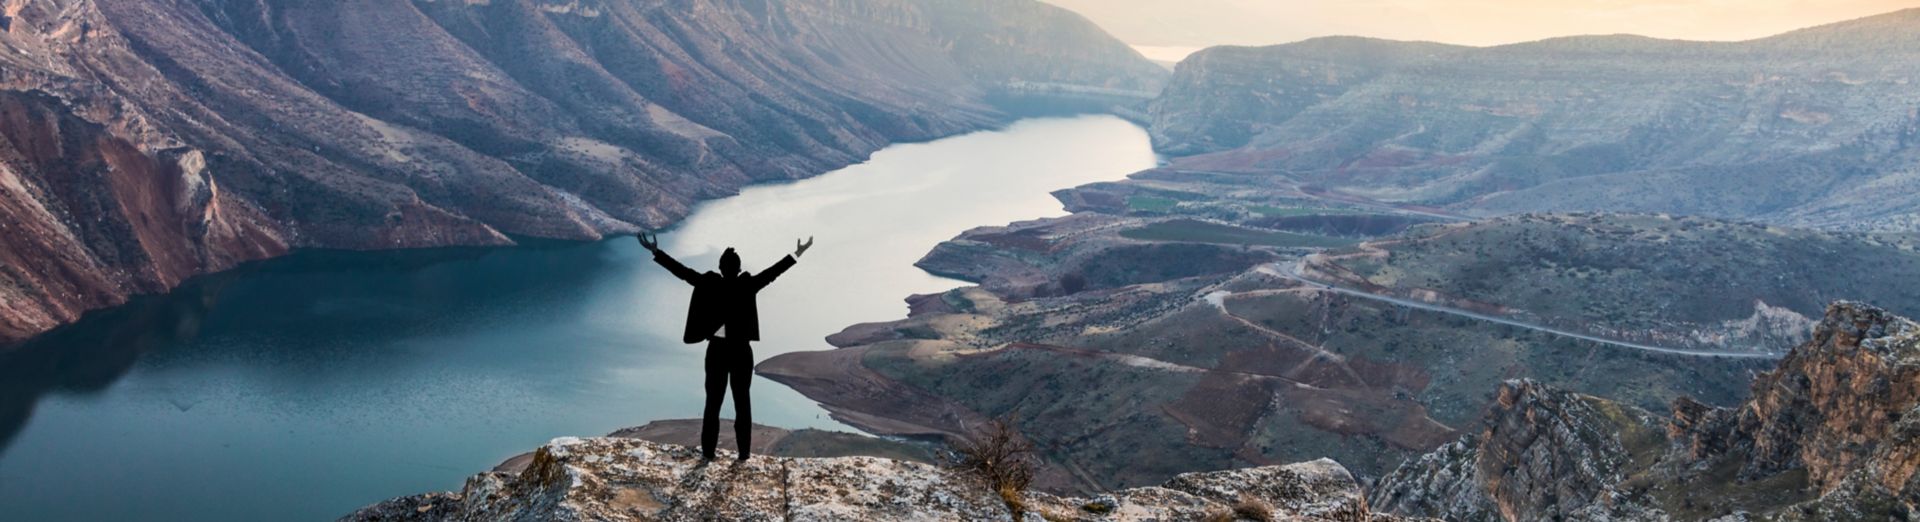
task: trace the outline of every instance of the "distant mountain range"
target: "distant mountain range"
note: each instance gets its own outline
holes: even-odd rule
[[[345,2],[218,0],[50,0],[8,3],[0,19],[0,253],[0,343],[24,338],[139,293],[162,292],[188,277],[305,247],[361,249],[512,243],[514,236],[585,239],[667,225],[685,214],[694,201],[726,195],[746,183],[808,176],[855,162],[892,142],[926,140],[1001,124],[1010,117],[984,101],[989,90],[1007,84],[1156,92],[1167,73],[1073,13],[1027,0],[956,2],[928,0],[544,0]]]
[[[1357,197],[1438,207],[1473,217],[1532,211],[1628,211],[1691,214],[1822,228],[1911,230],[1920,227],[1920,31],[1920,10],[1909,10],[1738,43],[1681,42],[1630,36],[1583,36],[1485,48],[1351,38],[1325,38],[1261,48],[1217,47],[1185,59],[1151,112],[1157,148],[1183,157],[1175,166],[1218,171],[1283,174],[1303,182]]]

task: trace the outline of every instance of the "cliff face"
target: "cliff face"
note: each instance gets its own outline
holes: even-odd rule
[[[1920,10],[1911,10],[1745,42],[1699,43],[1620,36],[1573,37],[1486,48],[1332,37],[1263,48],[1220,47],[1202,51],[1184,61],[1151,111],[1156,147],[1184,157],[1176,167],[1281,174],[1352,196],[1439,206],[1472,215],[1581,210],[1659,212],[1753,219],[1802,226],[1912,230],[1916,223],[1913,166],[1920,143],[1919,39]]]
[[[697,200],[724,195],[751,181],[799,178],[855,162],[892,141],[931,139],[996,124],[1006,117],[981,101],[987,88],[1013,81],[1153,90],[1164,74],[1129,49],[1066,12],[1025,1],[956,4],[902,0],[565,0],[302,2],[271,0],[5,0],[0,17],[0,207],[0,343],[24,338],[139,293],[163,290],[190,276],[305,247],[362,249],[511,243],[511,235],[585,240],[671,224]]]
[[[1919,505],[1920,430],[1911,418],[1920,404],[1915,358],[1920,352],[1920,325],[1870,306],[1842,302],[1832,305],[1813,338],[1755,381],[1752,399],[1734,408],[1714,408],[1684,398],[1675,402],[1671,417],[1662,423],[1646,413],[1602,399],[1563,392],[1526,382],[1511,383],[1500,390],[1498,405],[1489,411],[1486,429],[1412,461],[1380,480],[1370,499],[1383,510],[1464,520],[1613,519],[1663,518],[1697,520],[1735,515],[1782,520],[1908,520]]]
[[[1811,486],[1823,494],[1846,488],[1880,489],[1898,499],[1910,512],[1920,501],[1920,481],[1914,480],[1920,461],[1920,414],[1920,325],[1876,308],[1842,303],[1831,308],[1812,341],[1796,349],[1777,369],[1757,379],[1754,386],[1754,398],[1736,411],[1733,423],[1691,423],[1674,429],[1695,439],[1725,441],[1714,446],[1695,448],[1695,454],[1746,453],[1742,477],[1750,480],[1804,468]]]
[[[741,464],[724,455],[714,463],[700,464],[697,449],[625,438],[559,439],[539,449],[523,472],[484,472],[469,479],[462,491],[404,497],[369,506],[342,519],[358,521],[525,520],[555,521],[746,520],[1035,520],[1196,520],[1221,513],[1230,517],[1236,506],[1260,506],[1271,520],[1391,522],[1397,517],[1371,515],[1351,475],[1331,461],[1182,475],[1162,487],[1128,489],[1090,499],[1034,494],[1017,518],[997,495],[966,478],[929,465],[870,457],[806,458],[758,457]]]

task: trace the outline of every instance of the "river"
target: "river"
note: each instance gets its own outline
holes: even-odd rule
[[[702,348],[678,342],[689,288],[657,267],[631,237],[592,243],[540,243],[515,248],[358,252],[305,252],[194,280],[173,292],[100,313],[0,357],[0,511],[6,520],[331,520],[360,506],[395,496],[458,488],[464,478],[557,436],[597,435],[659,419],[699,416]],[[790,252],[797,237],[815,236],[816,246],[760,297],[763,337],[756,355],[830,348],[822,338],[851,324],[903,318],[906,295],[942,291],[963,283],[928,275],[911,264],[936,244],[970,227],[1064,214],[1050,190],[1121,177],[1155,165],[1145,131],[1114,116],[1026,119],[1003,129],[885,148],[867,162],[802,181],[749,187],[736,196],[706,203],[662,237],[663,247],[696,269],[711,269],[724,246],[735,246],[753,271]],[[852,430],[828,418],[818,405],[776,383],[757,377],[753,386],[756,421],[774,426]]]

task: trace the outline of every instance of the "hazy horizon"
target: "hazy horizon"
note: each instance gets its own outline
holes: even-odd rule
[[[1272,45],[1325,36],[1357,36],[1481,46],[1509,44],[1565,36],[1600,34],[1633,34],[1658,38],[1709,41],[1751,40],[1805,28],[1920,7],[1920,0],[1841,0],[1818,2],[1803,0],[1570,0],[1558,2],[1524,2],[1516,0],[1359,0],[1336,2],[1297,0],[1193,0],[1179,3],[1159,0],[1043,0],[1080,13],[1120,39],[1139,48],[1153,60],[1176,60],[1185,52],[1215,45]]]

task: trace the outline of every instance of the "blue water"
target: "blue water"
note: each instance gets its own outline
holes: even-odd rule
[[[689,290],[654,265],[631,237],[595,243],[543,243],[508,249],[446,249],[369,253],[309,252],[195,280],[176,291],[101,313],[0,358],[0,520],[330,520],[371,502],[417,492],[457,489],[464,478],[557,436],[598,435],[659,419],[698,417],[700,410],[701,348],[678,342]],[[902,318],[908,294],[942,291],[962,284],[926,274],[911,264],[936,244],[970,227],[1064,214],[1049,191],[1095,181],[1115,180],[1155,164],[1144,130],[1115,117],[1026,119],[1006,129],[886,148],[868,162],[800,182],[751,187],[735,197],[709,202],[662,238],[664,247],[695,269],[711,267],[724,246],[737,246],[749,271],[770,264],[792,249],[795,237],[816,236],[817,245],[760,297],[764,341],[755,345],[759,358],[790,351],[829,349],[822,338],[854,323]],[[755,379],[755,421],[776,426],[847,430],[802,396],[772,381]]]

